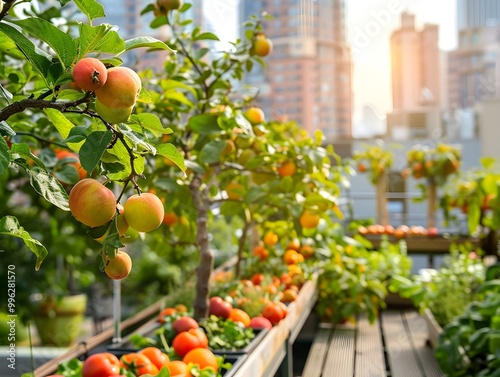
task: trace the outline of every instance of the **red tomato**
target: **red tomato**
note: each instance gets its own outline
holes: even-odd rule
[[[159,369],[169,363],[170,361],[169,357],[158,348],[156,347],[147,347],[139,351],[139,353],[144,355]]]
[[[208,344],[208,340],[205,334],[201,330],[197,329],[190,329],[192,330],[182,332],[176,335],[172,342],[172,346],[177,354],[182,357],[188,353],[191,350],[195,348],[207,348]]]
[[[158,369],[151,361],[148,357],[142,354],[138,353],[128,353],[130,354],[123,355],[120,360],[122,367],[130,371],[136,375],[136,376],[140,376],[146,374],[150,374],[155,375],[159,373]]]
[[[118,375],[120,371],[120,362],[116,356],[107,352],[94,354],[88,357],[84,362],[82,370],[82,377],[108,377],[111,375]]]

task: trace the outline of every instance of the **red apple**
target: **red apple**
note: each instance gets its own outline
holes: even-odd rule
[[[196,329],[200,328],[197,322],[194,318],[187,316],[183,316],[174,321],[172,326],[174,330],[178,333],[185,332],[183,331],[188,331],[191,329]]]
[[[229,318],[231,310],[233,309],[232,304],[217,296],[213,296],[215,297],[210,298],[209,309],[209,314],[224,318],[225,319]]]
[[[254,329],[260,329],[264,328],[271,329],[272,327],[272,323],[266,318],[261,316],[257,316],[252,318],[250,323],[250,327]]]

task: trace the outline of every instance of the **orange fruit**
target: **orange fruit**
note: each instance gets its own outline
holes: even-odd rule
[[[269,253],[265,247],[261,245],[258,245],[254,247],[253,251],[253,255],[258,258],[262,261],[266,260],[269,254]]]
[[[244,191],[244,187],[243,185],[236,182],[230,182],[226,187],[226,192],[229,199],[234,200],[239,200],[242,198]]]
[[[162,367],[167,365],[170,361],[169,357],[158,348],[156,347],[147,347],[139,351],[139,353],[144,355],[159,369],[163,368]]]
[[[172,377],[183,376],[187,376],[188,370],[187,364],[185,362],[178,360],[173,360],[175,361],[170,361],[166,366],[170,373]]]
[[[159,313],[158,320],[160,323],[164,323],[165,322],[164,317],[169,316],[177,312],[178,311],[174,308],[169,307],[164,309]]]
[[[283,163],[277,168],[278,174],[282,177],[291,176],[295,174],[296,170],[296,166],[294,162],[292,161],[287,161]]]
[[[183,362],[187,364],[191,363],[199,366],[200,369],[208,368],[217,371],[218,367],[217,359],[213,352],[206,348],[195,348],[187,353],[183,358]]]
[[[167,212],[164,214],[163,223],[164,225],[170,226],[178,222],[178,217],[175,213],[171,212]]]
[[[270,246],[274,246],[278,241],[278,236],[272,231],[268,231],[264,236],[264,237],[263,241],[265,245]]]
[[[319,222],[320,218],[319,214],[315,213],[312,212],[308,210],[304,210],[300,218],[300,223],[303,228],[316,228]]]
[[[251,319],[249,315],[244,311],[240,309],[236,308],[233,308],[230,313],[229,318],[230,319],[234,322],[238,322],[242,323],[245,327],[249,327],[250,325]]]

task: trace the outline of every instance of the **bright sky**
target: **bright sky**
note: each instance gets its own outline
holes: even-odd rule
[[[392,31],[400,27],[400,15],[404,10],[415,14],[417,29],[427,23],[438,24],[440,28],[439,45],[442,50],[451,50],[457,45],[456,17],[456,0],[346,0],[348,37],[353,51],[354,126],[356,126],[361,116],[361,112],[364,105],[371,105],[379,117],[385,117],[385,113],[392,111],[390,66],[390,53],[389,42]]]

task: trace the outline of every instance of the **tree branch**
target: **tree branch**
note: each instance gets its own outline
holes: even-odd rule
[[[38,109],[52,108],[61,111],[59,112],[64,112],[68,111],[68,109],[77,107],[81,104],[86,102],[90,96],[88,91],[83,98],[73,101],[63,102],[49,101],[42,99],[29,98],[10,104],[0,111],[0,122],[6,120],[12,116],[16,114],[24,111],[31,108]]]

